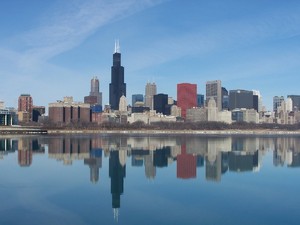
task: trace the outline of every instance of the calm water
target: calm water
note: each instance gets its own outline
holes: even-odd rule
[[[157,136],[120,136],[95,135],[91,136],[53,136],[7,137],[0,138],[0,225],[28,224],[32,225],[59,224],[65,225],[100,224],[233,224],[256,224],[268,225],[300,224],[299,214],[300,198],[300,137],[241,137]]]

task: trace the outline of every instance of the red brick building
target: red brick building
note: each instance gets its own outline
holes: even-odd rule
[[[196,84],[184,83],[179,83],[181,84],[177,84],[177,106],[181,108],[181,116],[184,118],[186,118],[186,113],[187,109],[195,107],[197,107],[197,86]]]
[[[19,121],[29,122],[32,118],[33,101],[32,97],[28,94],[22,94],[19,96],[18,103],[18,112],[24,112],[29,113],[28,120],[24,121],[22,116],[20,119],[19,117]]]

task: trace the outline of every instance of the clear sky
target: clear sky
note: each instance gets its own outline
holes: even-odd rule
[[[125,68],[125,81],[127,85],[128,104],[131,102],[131,95],[139,93],[144,94],[147,81],[156,82],[158,93],[164,93],[176,99],[176,84],[185,82],[197,84],[198,93],[205,94],[205,82],[209,80],[221,80],[223,86],[230,90],[234,89],[259,90],[263,97],[263,103],[271,110],[272,97],[276,95],[300,94],[300,0],[127,0],[54,0],[50,1],[32,0],[0,0],[0,98],[8,107],[17,107],[17,100],[20,94],[27,93],[31,94],[35,105],[48,106],[48,103],[61,99],[65,96],[73,96],[75,101],[83,101],[84,96],[88,95],[90,90],[90,81],[93,76],[98,76],[104,104],[108,103],[109,95],[110,72],[115,39],[119,39],[122,53],[122,64]]]

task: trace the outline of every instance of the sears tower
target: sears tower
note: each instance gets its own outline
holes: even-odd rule
[[[120,50],[119,41],[115,41],[115,50],[113,56],[113,65],[111,68],[111,82],[109,88],[109,102],[112,110],[118,110],[119,106],[119,102],[120,98],[122,95],[126,96],[126,83],[124,83],[124,68],[121,64],[121,57]]]

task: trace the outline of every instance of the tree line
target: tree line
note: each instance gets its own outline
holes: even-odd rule
[[[142,121],[138,121],[130,124],[128,123],[104,122],[100,124],[92,123],[76,122],[72,122],[67,124],[63,123],[52,123],[48,121],[41,124],[34,124],[40,126],[46,129],[79,129],[102,130],[135,130],[139,129],[148,130],[261,130],[265,129],[274,130],[288,130],[286,131],[300,130],[300,123],[294,124],[266,124],[268,123],[259,124],[243,122],[236,122],[229,124],[222,122],[166,122],[155,122],[150,124],[146,124]]]

